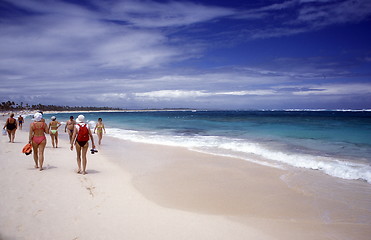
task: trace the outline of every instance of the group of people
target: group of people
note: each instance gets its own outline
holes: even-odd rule
[[[55,116],[51,117],[51,121],[48,126],[43,118],[43,114],[39,112],[34,114],[33,122],[30,125],[29,138],[29,142],[32,146],[33,152],[33,156],[35,163],[35,168],[37,168],[41,171],[43,170],[44,156],[44,152],[47,141],[45,134],[50,134],[52,142],[53,148],[58,148],[58,129],[62,124],[58,122]],[[77,173],[82,174],[86,174],[87,157],[87,153],[89,146],[89,139],[92,143],[92,149],[95,149],[94,139],[91,131],[88,125],[85,121],[85,117],[83,115],[79,115],[75,122],[73,115],[67,122],[65,128],[65,132],[68,132],[71,146],[70,147],[71,151],[75,145],[77,156],[77,164],[78,166]],[[9,142],[14,143],[15,133],[17,129],[17,122],[14,118],[14,114],[12,113],[6,122],[3,129],[7,129],[9,138]],[[99,118],[94,129],[94,133],[97,133],[100,146],[104,132],[105,134],[105,128],[101,117]],[[22,117],[22,123],[24,121]],[[18,125],[22,127],[22,124]]]

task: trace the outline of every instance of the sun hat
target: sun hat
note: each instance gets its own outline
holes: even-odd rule
[[[42,117],[42,114],[38,112],[39,113],[35,113],[34,116],[33,120],[36,121],[41,121]]]
[[[85,119],[84,115],[79,115],[77,119],[76,120],[77,123],[82,123],[86,120]]]
[[[56,118],[57,117],[53,116],[52,115],[51,120],[56,120]]]

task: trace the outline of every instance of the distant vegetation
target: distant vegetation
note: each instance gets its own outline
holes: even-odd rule
[[[0,107],[0,111],[13,111],[30,110],[51,111],[87,111],[108,110],[122,110],[121,108],[101,107],[96,107],[76,106],[73,107],[69,106],[45,105],[41,104],[33,105],[29,105],[28,103],[24,104],[22,101],[20,104],[12,101],[8,101],[6,102],[1,102]]]

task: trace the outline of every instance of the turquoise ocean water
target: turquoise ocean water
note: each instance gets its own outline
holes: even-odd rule
[[[294,111],[169,111],[147,112],[115,112],[83,113],[88,121],[94,126],[99,117],[103,118],[107,131],[107,135],[117,138],[137,142],[185,147],[195,151],[199,151],[219,155],[235,157],[260,164],[279,168],[292,167],[318,170],[337,178],[367,181],[371,184],[371,111]],[[55,114],[59,121],[66,122],[72,114],[76,119],[78,114],[64,113]],[[49,119],[51,114],[44,117]]]

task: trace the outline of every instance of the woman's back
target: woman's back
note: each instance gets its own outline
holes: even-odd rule
[[[13,124],[17,121],[12,117],[11,117],[9,118],[8,119],[8,123]]]
[[[34,136],[42,136],[44,135],[46,123],[44,122],[34,122],[33,124],[32,122],[31,128],[34,133]]]
[[[51,129],[55,130],[56,128],[57,130],[58,126],[59,122],[57,121],[51,121],[50,123]]]

